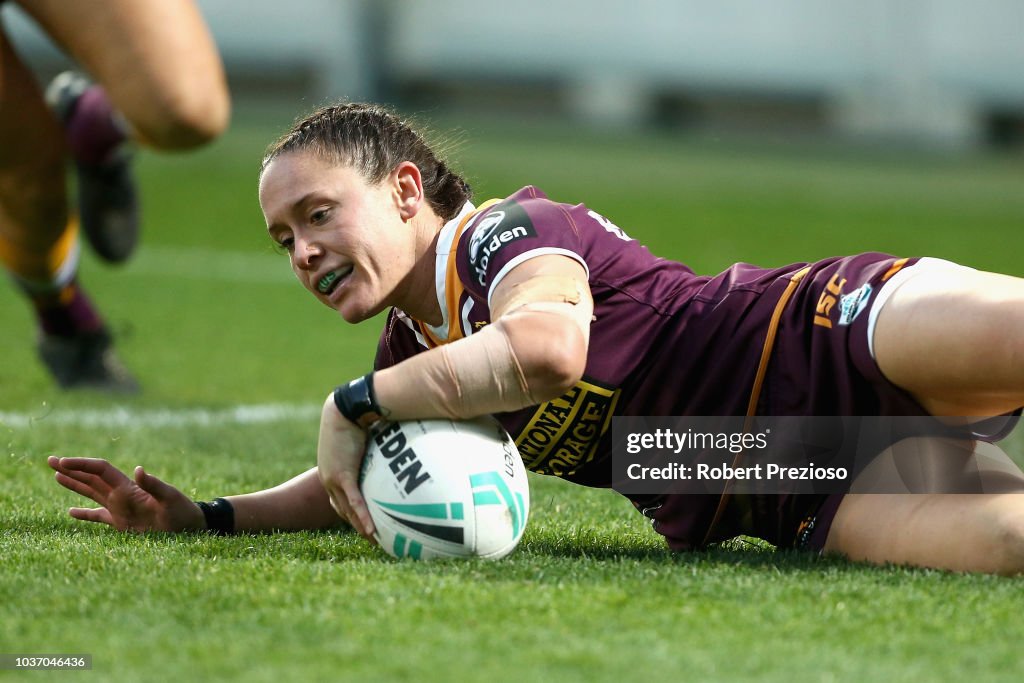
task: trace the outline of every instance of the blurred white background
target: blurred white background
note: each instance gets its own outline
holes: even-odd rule
[[[801,130],[848,138],[966,148],[989,142],[1021,143],[1024,136],[1024,1],[1018,0],[634,0],[625,4],[567,0],[439,0],[198,0],[223,54],[235,90],[330,99],[339,98],[448,103],[516,112],[552,113],[597,125],[636,126],[651,123]],[[24,56],[44,69],[60,69],[62,58],[9,2],[3,10],[6,27]]]

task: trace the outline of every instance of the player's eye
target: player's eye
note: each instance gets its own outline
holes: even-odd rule
[[[329,213],[329,209],[319,209],[312,212],[310,216],[310,222],[318,225],[323,223],[327,218]]]
[[[294,248],[294,239],[290,237],[286,237],[279,240],[274,240],[275,244],[275,250],[281,253],[291,253]]]

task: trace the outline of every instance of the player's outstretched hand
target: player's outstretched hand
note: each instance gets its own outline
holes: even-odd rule
[[[361,428],[341,415],[337,408],[331,394],[324,403],[321,418],[318,446],[318,475],[336,513],[351,524],[356,531],[369,540],[373,541],[374,526],[367,507],[358,486],[358,475],[365,449],[366,435]]]
[[[77,519],[110,525],[119,530],[136,532],[153,531],[173,532],[205,529],[205,518],[198,505],[176,488],[145,472],[141,466],[135,468],[134,480],[103,459],[49,456],[48,465],[56,471],[56,480],[62,486],[94,501],[102,508],[71,508],[68,514]]]

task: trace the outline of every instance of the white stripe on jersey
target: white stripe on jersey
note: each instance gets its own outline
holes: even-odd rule
[[[462,319],[463,329],[465,332],[465,337],[472,335],[475,331],[469,320],[469,315],[474,303],[474,299],[470,296],[466,296],[466,302],[463,306],[462,311]]]
[[[448,256],[453,246],[453,241],[459,225],[467,214],[475,210],[475,206],[471,202],[467,202],[457,216],[445,224],[440,231],[435,252],[436,256],[435,265],[435,286],[437,299],[442,313],[442,322],[437,327],[424,324],[437,339],[443,342],[448,341],[449,317],[446,302],[446,287]]]
[[[395,310],[397,318],[400,321],[413,332],[418,343],[425,348],[430,348],[419,328],[413,320],[401,310],[396,308]]]

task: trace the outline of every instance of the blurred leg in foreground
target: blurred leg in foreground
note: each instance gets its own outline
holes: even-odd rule
[[[230,107],[223,67],[207,28],[191,0],[167,0],[157,3],[117,0],[100,3],[76,3],[63,0],[18,0],[18,4],[90,74],[92,80],[76,73],[60,74],[47,91],[48,106],[34,77],[15,52],[0,27],[0,260],[33,306],[39,324],[39,356],[62,388],[87,388],[134,393],[139,386],[114,355],[111,333],[77,281],[79,223],[98,256],[111,263],[127,261],[136,247],[139,231],[139,202],[131,172],[131,142],[166,150],[194,148],[217,137],[227,126]],[[72,160],[77,176],[77,211],[68,211],[64,168]]]

